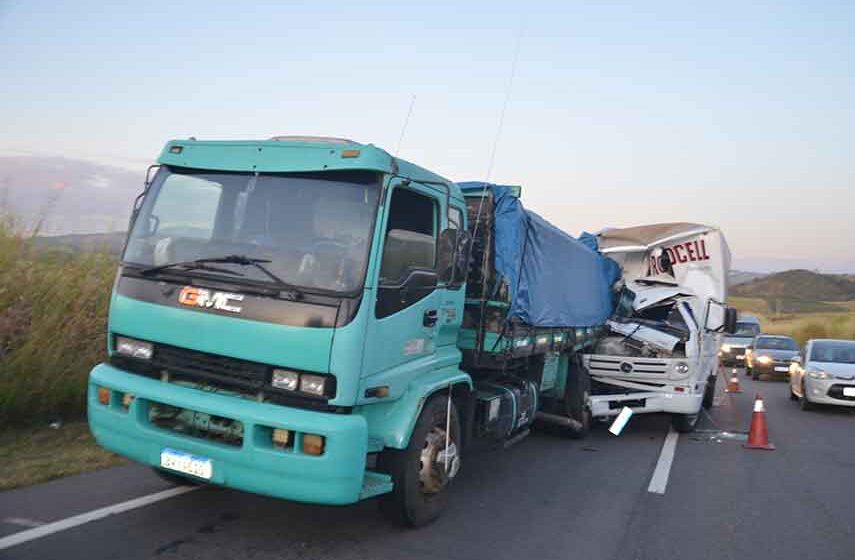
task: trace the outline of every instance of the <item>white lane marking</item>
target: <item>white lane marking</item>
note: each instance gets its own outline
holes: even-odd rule
[[[672,427],[666,437],[661,450],[659,458],[650,481],[647,492],[659,494],[665,494],[671,467],[674,457],[679,435]]]
[[[21,526],[31,528],[38,527],[44,525],[45,523],[40,521],[26,518],[11,517],[13,518],[4,518],[1,522],[8,524]]]
[[[195,490],[201,487],[177,487],[87,512],[0,538],[0,551],[29,541],[37,539],[106,517],[112,515],[121,513],[145,506]]]

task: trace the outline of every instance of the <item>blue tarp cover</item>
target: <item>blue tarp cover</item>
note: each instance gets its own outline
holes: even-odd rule
[[[578,327],[602,325],[613,311],[611,286],[621,276],[618,264],[598,253],[595,239],[578,240],[554,226],[534,212],[525,209],[519,199],[513,195],[511,187],[480,182],[457,183],[465,193],[471,195],[486,188],[492,191],[494,197],[495,231],[495,268],[497,276],[507,283],[511,297],[510,316],[532,326],[545,327]]]

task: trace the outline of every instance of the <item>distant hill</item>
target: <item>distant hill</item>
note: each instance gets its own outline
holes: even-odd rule
[[[792,270],[771,274],[734,286],[730,292],[732,296],[761,298],[766,299],[792,300],[806,302],[841,302],[855,300],[855,281],[851,276],[843,275],[824,274],[806,270]]]
[[[141,169],[137,172],[87,161],[56,157],[30,156],[0,156],[0,212],[14,215],[28,231],[40,222],[39,234],[50,235],[77,233],[110,232],[126,227],[133,200],[142,189],[145,169]]]
[[[746,283],[766,276],[767,274],[730,269],[728,276],[728,285],[731,287]]]
[[[126,235],[123,231],[114,232],[87,234],[72,234],[53,236],[39,236],[34,239],[37,246],[45,248],[66,250],[73,253],[95,251],[106,252],[117,257],[122,251]]]

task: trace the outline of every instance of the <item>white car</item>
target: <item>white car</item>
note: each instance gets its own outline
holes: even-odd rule
[[[807,411],[814,404],[829,404],[854,407],[855,403],[855,340],[845,340],[815,339],[807,342],[802,358],[795,358],[790,370],[790,387],[791,399],[799,401],[802,409]]]

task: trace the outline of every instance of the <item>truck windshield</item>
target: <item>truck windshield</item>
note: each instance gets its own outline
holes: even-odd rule
[[[336,171],[312,173],[237,173],[162,168],[157,174],[135,221],[123,258],[123,263],[151,267],[162,267],[174,263],[239,255],[252,259],[264,259],[264,267],[286,283],[303,288],[344,293],[358,290],[363,284],[380,183],[380,173],[364,171]],[[205,274],[218,274],[217,268],[241,273],[226,275],[232,283],[246,279],[258,282],[274,282],[260,268],[235,262],[218,262],[215,268],[204,269]],[[180,272],[187,274],[200,272],[187,269]]]
[[[759,324],[755,323],[741,322],[737,322],[736,330],[732,336],[741,337],[754,337],[760,334],[760,328]]]

